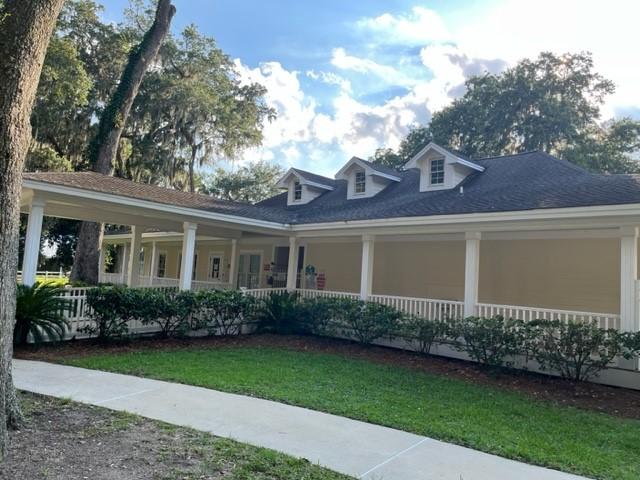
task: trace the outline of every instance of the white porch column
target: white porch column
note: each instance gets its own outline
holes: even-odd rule
[[[135,287],[139,285],[140,270],[139,265],[141,248],[142,232],[142,227],[131,226],[132,235],[130,252],[129,253],[127,276],[127,285],[130,287]]]
[[[289,237],[289,253],[286,285],[287,291],[291,292],[295,291],[297,282],[298,252],[297,237]]]
[[[237,288],[237,270],[238,272],[237,265],[237,246],[238,242],[237,239],[231,239],[231,254],[230,258],[229,279],[229,283],[231,284],[231,288],[233,289]]]
[[[152,248],[150,264],[149,281],[149,286],[153,286],[153,281],[156,276],[157,272],[157,242],[153,241],[152,244]]]
[[[621,263],[620,274],[620,305],[621,331],[634,332],[640,330],[640,323],[638,318],[638,314],[636,288],[638,256],[637,248],[638,236],[638,227],[622,227],[620,230],[620,259]]]
[[[127,273],[128,269],[128,265],[129,245],[127,241],[122,244],[122,256],[120,268],[120,279],[122,284],[126,283]]]
[[[104,254],[105,246],[103,243],[100,248],[99,256],[98,269],[98,282],[102,282],[103,275],[105,268],[105,259]]]
[[[373,235],[364,235],[362,238],[362,257],[361,270],[360,293],[360,298],[364,301],[368,299],[372,294],[373,276],[374,254],[374,250],[375,240]]]
[[[182,260],[182,264],[180,268],[180,273],[179,286],[181,290],[191,290],[194,261],[196,237],[197,224],[189,222],[184,222],[183,227]]]
[[[45,201],[41,199],[34,198],[31,203],[30,212],[28,218],[23,259],[22,272],[22,284],[30,286],[36,282],[36,278],[40,246],[41,232],[44,213]]]
[[[466,232],[465,271],[464,306],[464,317],[473,316],[476,314],[476,306],[478,302],[479,272],[480,246],[481,234],[478,232]]]

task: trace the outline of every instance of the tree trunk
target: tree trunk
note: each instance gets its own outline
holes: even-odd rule
[[[176,11],[170,0],[159,0],[154,23],[146,33],[140,45],[131,53],[116,90],[109,104],[101,116],[97,133],[89,148],[89,159],[95,172],[113,175],[113,164],[126,120],[146,72],[157,56],[159,50],[169,30],[171,21]],[[94,284],[98,283],[98,265],[104,226],[102,223],[82,222],[70,280]]]
[[[16,286],[20,201],[23,167],[31,139],[30,117],[45,55],[56,20],[65,0],[4,0],[4,7],[0,9],[0,108],[0,208],[0,457],[5,457],[8,439],[7,429],[17,426],[21,417],[11,373],[11,363],[13,352],[13,330],[15,322]]]

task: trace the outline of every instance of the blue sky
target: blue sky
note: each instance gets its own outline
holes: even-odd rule
[[[590,1],[586,0],[497,0],[475,1],[361,0],[353,2],[339,1],[174,0],[177,10],[173,28],[177,32],[192,22],[203,32],[216,38],[219,46],[237,62],[237,68],[247,81],[258,81],[269,89],[267,100],[278,112],[278,119],[266,127],[263,147],[246,152],[239,162],[263,159],[333,175],[352,154],[367,158],[380,146],[396,147],[411,126],[428,122],[432,114],[463,93],[464,78],[486,71],[497,72],[525,57],[533,57],[543,50],[562,52],[592,51],[598,72],[615,81],[619,89],[604,107],[604,118],[626,115],[640,118],[640,68],[636,22],[640,15],[640,2],[629,0]],[[129,0],[104,0],[106,20],[119,21]]]

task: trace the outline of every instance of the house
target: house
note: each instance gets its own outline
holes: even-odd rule
[[[536,318],[592,319],[604,326],[630,331],[640,330],[638,302],[638,227],[640,223],[640,176],[595,174],[538,151],[473,160],[430,142],[398,172],[354,157],[332,179],[293,168],[278,182],[284,193],[254,205],[227,201],[132,182],[95,173],[25,173],[21,207],[29,216],[23,271],[25,283],[34,282],[42,215],[129,225],[130,232],[105,235],[104,244],[119,245],[115,272],[101,272],[101,280],[136,285],[176,285],[183,289],[196,288],[298,289],[305,295],[344,295],[380,301],[414,313],[429,315],[490,315],[501,313],[526,320]]]

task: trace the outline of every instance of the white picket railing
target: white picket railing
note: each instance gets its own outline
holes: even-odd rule
[[[481,317],[492,317],[500,314],[506,318],[511,318],[521,320],[526,322],[534,320],[555,320],[563,322],[581,322],[596,323],[600,328],[613,329],[620,329],[620,315],[615,314],[575,311],[508,305],[501,305],[481,303],[477,305],[477,315]]]
[[[527,321],[541,319],[568,322],[595,322],[602,328],[620,329],[620,316],[616,314],[585,312],[519,306],[479,303],[477,307],[477,316],[490,317],[497,315]],[[385,295],[372,295],[369,300],[395,308],[405,313],[437,320],[455,319],[463,316],[463,301],[430,299]],[[86,299],[87,287],[66,287],[62,297],[70,301],[70,310],[64,313],[71,327],[64,338],[68,339],[73,337],[80,338],[89,336],[79,330],[87,326],[89,319]],[[296,289],[301,298],[350,298],[356,300],[360,298],[359,293],[320,290]],[[259,299],[266,298],[273,293],[282,293],[288,291],[284,288],[261,288],[259,289],[242,289],[244,293]],[[131,321],[129,327],[131,333],[150,333],[157,330],[156,326],[143,325],[137,321]],[[218,282],[201,282],[206,284],[202,288],[230,288],[230,284],[222,284]],[[176,286],[170,285],[153,285],[140,288],[155,288],[165,290],[175,290]]]
[[[288,290],[285,288],[260,288],[258,289],[241,289],[241,291],[247,295],[250,295],[258,299],[268,298],[267,297],[272,294],[278,294],[286,292]]]
[[[361,297],[358,293],[337,291],[314,290],[310,289],[297,289],[298,294],[303,298],[319,298],[317,297],[326,298],[349,298],[357,300]]]
[[[115,273],[101,272],[99,275],[99,283],[108,283],[116,285],[126,284],[126,278],[125,274],[121,273]]]
[[[418,316],[434,320],[458,319],[463,317],[464,313],[464,302],[460,301],[450,300],[420,298],[385,295],[372,295],[369,300],[374,302],[383,304],[394,308],[404,313]]]

